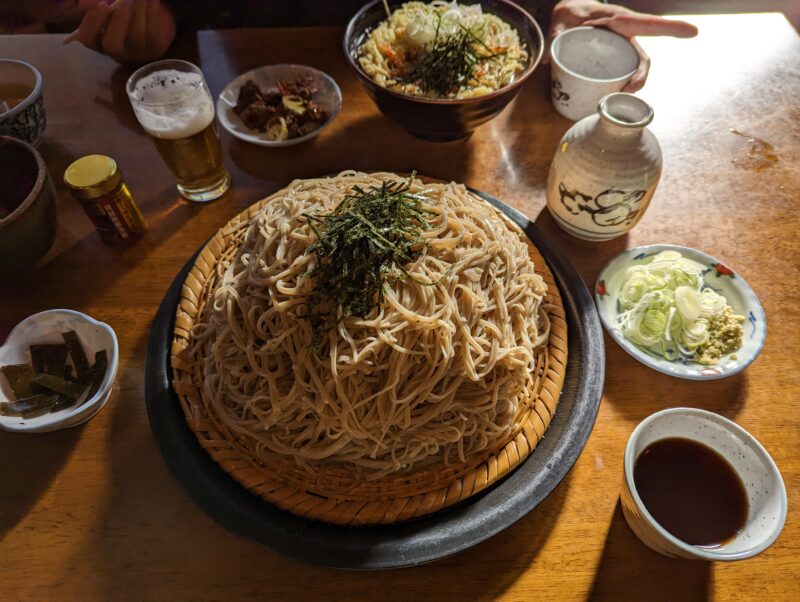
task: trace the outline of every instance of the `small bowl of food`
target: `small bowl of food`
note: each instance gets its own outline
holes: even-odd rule
[[[387,16],[384,1],[375,0],[362,8],[351,20],[345,34],[343,51],[370,96],[382,112],[416,137],[434,141],[450,141],[466,137],[477,127],[499,114],[515,96],[541,60],[544,51],[543,34],[533,17],[515,3],[504,0],[423,3],[419,2],[389,3],[391,14]]]
[[[98,412],[109,399],[118,366],[118,342],[113,329],[108,325],[79,312],[63,309],[55,309],[42,312],[26,318],[13,329],[0,349],[0,428],[11,431],[26,432],[45,432],[75,426],[88,420]]]
[[[742,277],[713,257],[697,250],[682,246],[660,244],[626,250],[608,263],[600,273],[595,288],[595,299],[602,323],[612,338],[629,354],[651,368],[674,377],[696,380],[718,379],[738,373],[754,361],[762,349],[766,336],[765,314],[758,298]]]
[[[37,146],[46,126],[46,116],[42,92],[42,77],[40,72],[33,66],[23,61],[11,59],[0,59],[0,135],[9,136]]]
[[[279,64],[256,68],[241,75],[228,84],[219,97],[217,104],[217,113],[224,128],[237,138],[261,146],[281,147],[302,143],[317,136],[332,123],[341,108],[342,98],[341,92],[335,81],[325,73],[308,66],[287,64]]]

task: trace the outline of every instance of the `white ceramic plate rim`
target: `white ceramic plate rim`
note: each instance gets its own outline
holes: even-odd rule
[[[305,142],[317,136],[331,124],[337,116],[341,108],[342,102],[342,93],[336,81],[329,75],[315,68],[309,66],[296,64],[274,64],[258,67],[239,75],[230,82],[218,96],[216,108],[219,120],[225,130],[235,137],[246,142],[265,147],[287,147]],[[233,91],[234,86],[240,86],[240,82],[253,77],[254,74],[277,69],[295,69],[312,72],[319,78],[327,81],[333,87],[335,99],[335,105],[328,118],[321,126],[301,137],[278,141],[266,139],[261,132],[248,133],[237,130],[234,126],[228,113],[232,106],[225,96]],[[239,119],[236,115],[232,115],[234,119]]]
[[[9,421],[9,417],[0,417],[0,428],[8,431],[19,432],[44,432],[57,429],[83,413],[94,415],[90,410],[105,398],[111,397],[108,393],[117,375],[119,350],[117,335],[111,326],[78,311],[66,309],[51,309],[34,314],[26,318],[17,324],[9,334],[4,345],[13,338],[14,332],[24,326],[27,322],[56,314],[66,315],[79,318],[106,331],[111,336],[112,346],[109,355],[106,374],[97,392],[93,397],[82,404],[66,411],[52,414],[49,420],[44,420],[32,425],[27,423],[19,423],[17,417],[12,417],[14,421]]]
[[[763,308],[756,294],[739,273],[735,271],[738,286],[752,297],[755,304],[747,309],[758,315],[764,326],[763,334],[750,356],[743,359],[730,369],[723,369],[718,372],[695,373],[684,370],[680,364],[672,364],[665,360],[663,365],[657,362],[618,332],[614,324],[609,323],[602,306],[602,300],[598,292],[598,284],[602,281],[608,282],[611,276],[610,269],[615,263],[628,256],[634,257],[641,253],[666,250],[674,250],[689,256],[693,255],[710,264],[721,263],[716,258],[701,251],[686,246],[670,244],[652,244],[633,248],[621,252],[604,265],[595,282],[593,294],[602,324],[611,337],[630,355],[645,365],[661,373],[680,378],[700,381],[724,378],[739,373],[750,365],[758,356],[763,348],[766,337],[766,320]]]
[[[677,407],[663,410],[652,414],[639,423],[630,436],[626,445],[624,456],[624,476],[633,499],[638,509],[652,527],[665,539],[688,554],[707,560],[718,561],[731,561],[749,558],[762,552],[774,543],[784,527],[788,504],[786,489],[781,473],[769,453],[753,435],[736,423],[718,414],[697,408]],[[779,486],[780,506],[780,513],[773,532],[757,546],[740,552],[730,553],[717,552],[688,544],[677,538],[663,528],[648,511],[635,488],[633,473],[635,458],[633,457],[635,444],[641,434],[653,421],[673,414],[693,414],[702,418],[718,421],[751,443],[763,455],[763,459],[771,470]]]

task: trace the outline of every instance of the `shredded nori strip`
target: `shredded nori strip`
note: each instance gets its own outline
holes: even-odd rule
[[[35,395],[36,391],[32,384],[37,375],[32,367],[28,364],[16,364],[0,367],[0,371],[4,374],[16,398],[21,399],[31,397]]]

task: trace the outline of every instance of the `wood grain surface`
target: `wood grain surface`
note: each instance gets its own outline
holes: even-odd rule
[[[85,599],[456,600],[609,599],[673,600],[796,599],[800,572],[800,526],[795,505],[800,491],[800,365],[800,308],[796,294],[800,273],[800,36],[780,14],[691,17],[702,32],[696,40],[644,39],[653,61],[650,81],[640,94],[655,107],[653,129],[664,149],[664,175],[646,216],[628,236],[604,244],[581,242],[560,232],[546,212],[544,189],[550,160],[568,124],[549,104],[547,67],[540,68],[511,107],[464,142],[437,144],[414,140],[376,111],[343,60],[340,29],[206,31],[176,48],[174,54],[200,63],[215,94],[238,73],[267,63],[294,62],[320,67],[339,81],[344,95],[343,110],[335,123],[314,142],[284,149],[258,148],[224,137],[227,162],[234,176],[233,188],[223,199],[203,207],[180,200],[169,173],[136,122],[123,88],[131,69],[75,45],[64,48],[58,36],[0,37],[0,56],[29,60],[43,71],[48,127],[40,149],[57,183],[69,162],[86,153],[106,153],[116,158],[150,225],[146,236],[128,249],[104,245],[76,202],[60,183],[60,232],[54,248],[38,271],[0,282],[0,338],[28,314],[54,307],[78,309],[111,324],[120,336],[120,371],[109,406],[83,427],[44,435],[0,434],[0,599],[70,600]],[[624,248],[664,241],[703,249],[738,270],[759,295],[767,315],[769,334],[762,355],[743,374],[706,383],[677,380],[642,367],[607,337],[606,391],[592,437],[573,470],[542,505],[512,528],[470,551],[428,566],[380,573],[356,573],[323,569],[284,559],[252,542],[226,532],[197,508],[166,470],[149,429],[143,398],[145,346],[152,318],[171,280],[199,245],[238,212],[295,178],[331,173],[345,168],[417,170],[435,177],[461,181],[492,194],[526,213],[559,245],[591,286],[602,265]],[[624,444],[637,422],[659,409],[684,405],[713,410],[739,422],[765,445],[782,471],[790,498],[786,527],[775,545],[760,556],[740,563],[714,565],[662,558],[639,543],[624,523],[618,504]],[[753,144],[730,128],[770,143],[779,160],[762,167],[751,155]]]

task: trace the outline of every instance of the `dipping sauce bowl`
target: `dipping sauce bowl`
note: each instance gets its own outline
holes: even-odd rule
[[[730,561],[746,559],[764,551],[776,540],[784,525],[787,509],[787,498],[784,483],[776,465],[764,447],[751,435],[735,423],[715,413],[693,408],[672,408],[652,414],[638,425],[629,438],[624,455],[624,476],[621,500],[624,516],[629,526],[640,540],[653,550],[665,556],[712,561]],[[634,482],[634,470],[638,457],[653,443],[668,438],[683,438],[702,444],[718,453],[734,470],[742,481],[748,500],[747,516],[743,526],[733,538],[713,547],[691,545],[677,538],[657,522],[644,504]]]

